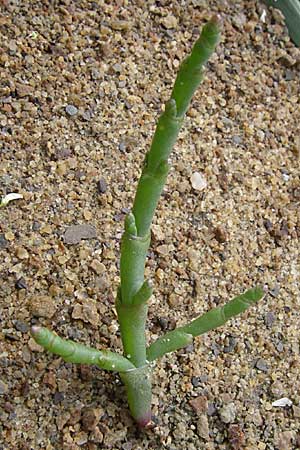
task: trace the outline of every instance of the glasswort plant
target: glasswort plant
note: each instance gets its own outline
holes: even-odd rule
[[[102,369],[118,372],[125,385],[131,414],[141,428],[151,423],[151,371],[153,361],[169,352],[183,348],[192,342],[193,338],[222,325],[230,318],[245,311],[248,307],[263,297],[264,291],[258,287],[249,290],[235,298],[223,306],[211,310],[187,324],[165,334],[147,347],[145,335],[148,301],[152,293],[152,287],[149,281],[144,279],[145,262],[150,243],[150,229],[155,210],[169,171],[168,158],[175,142],[193,94],[203,79],[203,67],[213,52],[220,38],[221,20],[215,15],[204,27],[190,54],[181,65],[172,92],[170,100],[166,103],[164,111],[160,116],[150,149],[146,155],[132,210],[125,219],[125,230],[122,237],[121,248],[120,273],[121,282],[117,292],[116,307],[124,352],[124,356],[108,350],[98,350],[61,338],[47,329],[39,326],[32,326],[32,334],[36,342],[52,353],[59,355],[67,362],[95,365]]]

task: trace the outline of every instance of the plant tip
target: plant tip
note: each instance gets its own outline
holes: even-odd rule
[[[31,333],[34,335],[38,333],[39,333],[42,328],[39,326],[35,325],[31,327]]]
[[[223,23],[222,16],[219,14],[215,14],[210,20],[210,22],[219,27],[220,29]]]

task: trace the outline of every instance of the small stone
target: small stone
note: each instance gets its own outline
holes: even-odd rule
[[[232,424],[231,426],[230,424],[228,431],[228,435],[232,450],[239,450],[244,447],[243,446],[245,442],[245,436],[242,430],[238,424]]]
[[[223,422],[227,424],[230,423],[234,422],[236,415],[236,407],[234,403],[229,403],[221,408],[220,413],[220,417]]]
[[[101,274],[105,272],[106,272],[106,268],[104,264],[99,261],[95,259],[91,262],[90,266],[96,274],[100,275]]]
[[[95,302],[93,300],[89,299],[90,300],[87,300],[85,304],[76,304],[73,309],[72,316],[72,318],[82,320],[87,323],[91,323],[92,325],[97,326],[99,322],[99,315],[97,311],[97,306]]]
[[[33,352],[42,352],[44,351],[43,347],[36,343],[34,339],[32,338],[30,338],[27,344],[28,344],[29,349]]]
[[[31,86],[23,84],[17,84],[16,91],[17,91],[17,95],[22,98],[28,96],[32,94],[33,90],[33,88]]]
[[[127,31],[131,29],[133,25],[132,23],[124,20],[114,20],[110,22],[110,24],[112,29],[118,31]]]
[[[97,237],[96,231],[94,227],[92,225],[86,224],[82,224],[80,225],[75,225],[68,227],[64,234],[63,238],[65,243],[71,245],[78,244],[83,239],[93,239]]]
[[[43,296],[32,297],[30,301],[30,309],[32,314],[36,317],[52,318],[57,310],[57,306],[54,299],[51,297],[45,295]]]
[[[93,217],[93,215],[91,211],[86,209],[83,212],[84,219],[88,221],[90,221]]]
[[[278,285],[276,285],[271,289],[269,290],[269,294],[273,297],[275,298],[278,297],[279,293],[279,289],[280,289]]]
[[[208,403],[207,415],[210,416],[214,416],[217,412],[217,410],[214,404],[212,403]]]
[[[259,427],[262,426],[263,422],[263,418],[261,416],[260,412],[257,410],[255,410],[252,415],[251,418],[252,422],[257,426]]]
[[[216,240],[220,243],[224,243],[228,240],[228,236],[225,229],[223,227],[219,226],[214,229],[214,236]]]
[[[177,26],[177,18],[174,16],[169,14],[161,20],[161,22],[164,26],[166,29],[170,29],[178,27]]]
[[[259,358],[256,362],[255,367],[260,370],[264,372],[267,372],[269,369],[269,367],[267,363],[263,358]]]
[[[194,377],[196,376],[192,377],[191,381],[193,386],[195,387],[199,387],[201,384],[200,377]]]
[[[272,402],[272,406],[275,407],[284,407],[288,406],[288,407],[292,406],[293,402],[288,398],[286,397],[284,397]]]
[[[115,72],[120,73],[122,72],[122,65],[118,63],[115,63],[112,67]]]
[[[56,375],[53,372],[49,371],[50,372],[46,372],[43,378],[43,383],[47,386],[51,388],[52,390],[56,389],[57,385],[56,379]]]
[[[78,112],[78,108],[73,105],[67,105],[65,109],[67,114],[70,116],[75,116]]]
[[[235,337],[231,336],[230,335],[227,339],[228,344],[224,346],[224,353],[228,353],[233,352],[237,345],[237,339]]]
[[[27,251],[24,247],[21,247],[17,248],[16,254],[17,258],[22,260],[30,258],[29,257],[29,255]]]
[[[32,225],[32,231],[36,231],[40,230],[41,226],[41,225],[38,221],[34,221]]]
[[[64,427],[70,418],[71,416],[69,412],[62,412],[62,414],[58,415],[56,419],[56,424],[59,431],[61,431]]]
[[[91,433],[90,434],[90,439],[91,441],[99,444],[103,442],[104,437],[102,433],[98,427],[96,427],[94,431]],[[125,445],[124,443],[123,448],[125,450]]]
[[[80,432],[77,434],[75,434],[74,439],[74,441],[77,445],[82,446],[88,442],[88,434],[84,432]]]
[[[27,286],[25,281],[23,277],[22,277],[17,280],[15,285],[17,289],[21,290],[22,289],[27,289]]]
[[[60,403],[64,398],[64,393],[56,391],[54,395],[53,401],[55,405]]]
[[[235,27],[239,29],[243,29],[243,26],[246,24],[247,20],[246,15],[242,13],[237,13],[239,14],[235,14],[232,18],[232,22]]]
[[[278,446],[278,450],[287,450],[292,448],[292,442],[294,439],[294,431],[292,431],[286,430],[288,431],[283,431],[283,432],[279,434]]]
[[[29,328],[29,325],[26,323],[22,321],[18,320],[16,320],[14,326],[16,330],[21,332],[24,333],[28,332]]]
[[[70,416],[69,421],[68,419],[68,424],[73,426],[80,422],[81,418],[82,411],[82,407],[79,405],[74,407],[73,407],[69,410]]]
[[[271,327],[273,324],[276,318],[273,312],[269,311],[265,316],[265,320],[264,318],[265,324],[267,327]]]
[[[165,331],[168,329],[169,323],[168,319],[167,319],[164,317],[159,317],[158,319],[158,323],[162,330]]]
[[[118,147],[120,152],[124,153],[126,151],[127,145],[125,141],[122,141],[120,142]],[[129,107],[128,109],[130,109]]]
[[[164,244],[160,245],[156,248],[157,253],[163,256],[167,256],[169,253],[169,249],[168,245]]]
[[[0,395],[5,395],[7,393],[9,388],[8,389],[8,385],[1,380],[0,381]]]
[[[205,176],[198,172],[194,172],[191,177],[191,184],[194,189],[199,191],[204,190],[207,186],[207,182]]]
[[[100,408],[88,408],[88,407],[83,409],[82,414],[82,427],[84,431],[94,431],[96,427],[104,413],[104,411]]]
[[[197,431],[199,436],[205,440],[209,440],[209,425],[207,415],[203,414],[201,414],[197,422]]]
[[[206,397],[204,396],[199,396],[195,398],[194,398],[189,402],[192,407],[197,414],[204,413],[206,413],[208,408],[208,402]]]
[[[107,275],[104,273],[99,276],[95,277],[94,283],[95,289],[96,289],[100,292],[105,292],[110,286],[110,284]]]
[[[100,178],[98,182],[97,183],[97,187],[98,193],[102,194],[106,192],[107,190],[107,184],[104,178]]]
[[[4,236],[7,241],[11,241],[10,242],[14,240],[15,236],[14,235],[11,231],[7,231],[9,232],[6,232]]]
[[[3,233],[1,233],[0,236],[0,249],[4,249],[8,247],[9,243],[8,245],[8,242]]]
[[[238,135],[234,135],[233,137],[232,135],[232,142],[236,145],[241,145],[243,141],[243,138],[242,137]]]
[[[292,408],[293,410],[293,414],[295,418],[299,418],[300,420],[300,407],[295,405],[294,404]]]
[[[81,115],[82,119],[86,121],[90,121],[92,118],[92,112],[90,110],[86,110],[82,112]]]

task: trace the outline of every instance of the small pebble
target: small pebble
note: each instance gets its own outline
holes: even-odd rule
[[[107,190],[107,184],[104,178],[100,178],[98,182],[97,183],[97,189],[98,193],[102,194],[106,192]]]
[[[16,254],[17,258],[22,260],[30,258],[29,257],[29,255],[27,251],[24,247],[19,247],[16,252]]]
[[[52,297],[44,295],[40,295],[42,296],[35,296],[31,298],[30,303],[30,308],[31,312],[35,317],[52,318],[57,310],[57,306],[54,299]]]
[[[205,440],[209,440],[209,425],[207,415],[203,414],[199,417],[199,418],[197,422],[197,431],[199,436]]]
[[[3,233],[1,233],[0,236],[0,249],[4,249],[8,247],[9,244]]]
[[[238,135],[234,135],[233,137],[232,135],[232,142],[237,145],[241,145],[243,141],[242,137]]]
[[[82,427],[84,431],[93,431],[96,427],[104,413],[104,412],[101,407],[97,408],[95,408],[87,407],[82,410],[82,420],[81,418],[82,423]]]
[[[279,294],[279,289],[280,289],[278,285],[276,285],[271,289],[270,288],[269,293],[272,297],[277,298]]]
[[[177,18],[174,16],[172,15],[168,15],[162,19],[161,22],[165,27],[167,29],[169,29],[176,28],[177,24]]]
[[[195,412],[198,414],[207,412],[208,406],[207,397],[201,395],[197,397],[190,400],[190,402],[189,402]]]
[[[234,403],[230,403],[222,407],[219,414],[222,421],[227,424],[230,423],[234,422],[236,415],[236,407]]]
[[[214,404],[212,403],[208,403],[207,414],[209,416],[214,416],[217,412],[217,410]]]
[[[93,239],[97,237],[96,231],[94,227],[92,225],[86,224],[83,224],[79,225],[74,225],[67,228],[64,234],[64,242],[67,244],[77,244],[83,239]]]
[[[22,321],[18,320],[16,320],[14,325],[17,331],[19,331],[23,333],[25,333],[29,331],[29,325],[26,323]]]
[[[271,311],[270,311],[265,315],[265,319],[264,320],[267,327],[271,327],[273,324],[276,318],[273,312]]]
[[[300,407],[295,405],[293,405],[292,410],[293,410],[293,414],[295,418],[300,419]]]
[[[17,280],[15,285],[17,289],[21,290],[22,289],[27,289],[27,285],[24,278],[22,276],[21,278]]]
[[[64,393],[56,391],[53,398],[53,401],[55,405],[61,402],[64,398]]]
[[[78,112],[78,108],[73,105],[69,105],[71,104],[67,105],[65,109],[67,114],[70,116],[75,116]]]
[[[91,262],[90,266],[93,270],[93,271],[99,275],[105,272],[106,270],[106,268],[104,264],[99,261],[95,259]]]
[[[223,227],[219,226],[214,229],[214,236],[216,240],[220,243],[224,243],[228,240],[228,236],[226,231]]]
[[[256,362],[255,367],[260,370],[264,372],[267,372],[269,370],[269,366],[266,361],[262,358],[259,358]]]
[[[3,395],[7,393],[8,391],[8,385],[1,380],[0,381],[0,395]]]
[[[198,172],[194,172],[191,177],[191,181],[192,187],[196,190],[200,190],[198,191],[204,190],[207,186],[207,182],[205,176]]]

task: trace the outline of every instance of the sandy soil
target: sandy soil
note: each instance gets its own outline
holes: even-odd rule
[[[0,211],[0,450],[154,449],[200,449],[294,450],[300,448],[299,255],[300,220],[299,215],[300,185],[299,181],[300,121],[299,94],[300,51],[290,42],[279,13],[266,13],[260,1],[178,1],[128,0],[1,1],[0,25],[1,101],[0,193],[21,192],[25,199],[12,202]],[[128,414],[123,387],[117,377],[93,368],[75,366],[43,352],[29,336],[30,324],[42,323],[62,335],[99,348],[121,349],[114,300],[119,278],[118,258],[124,215],[131,206],[138,176],[162,103],[168,99],[179,62],[190,49],[203,23],[215,12],[222,13],[225,22],[222,41],[207,68],[205,81],[197,92],[172,157],[172,169],[155,219],[147,273],[155,282],[155,294],[151,300],[148,327],[149,340],[260,282],[269,292],[259,305],[220,329],[194,341],[194,345],[160,360],[155,368],[153,409],[155,428],[141,434]],[[190,176],[198,171],[208,183],[201,191],[193,189]],[[276,407],[271,404],[284,396],[291,400],[290,406]],[[72,227],[79,224],[85,239],[81,241]]]

